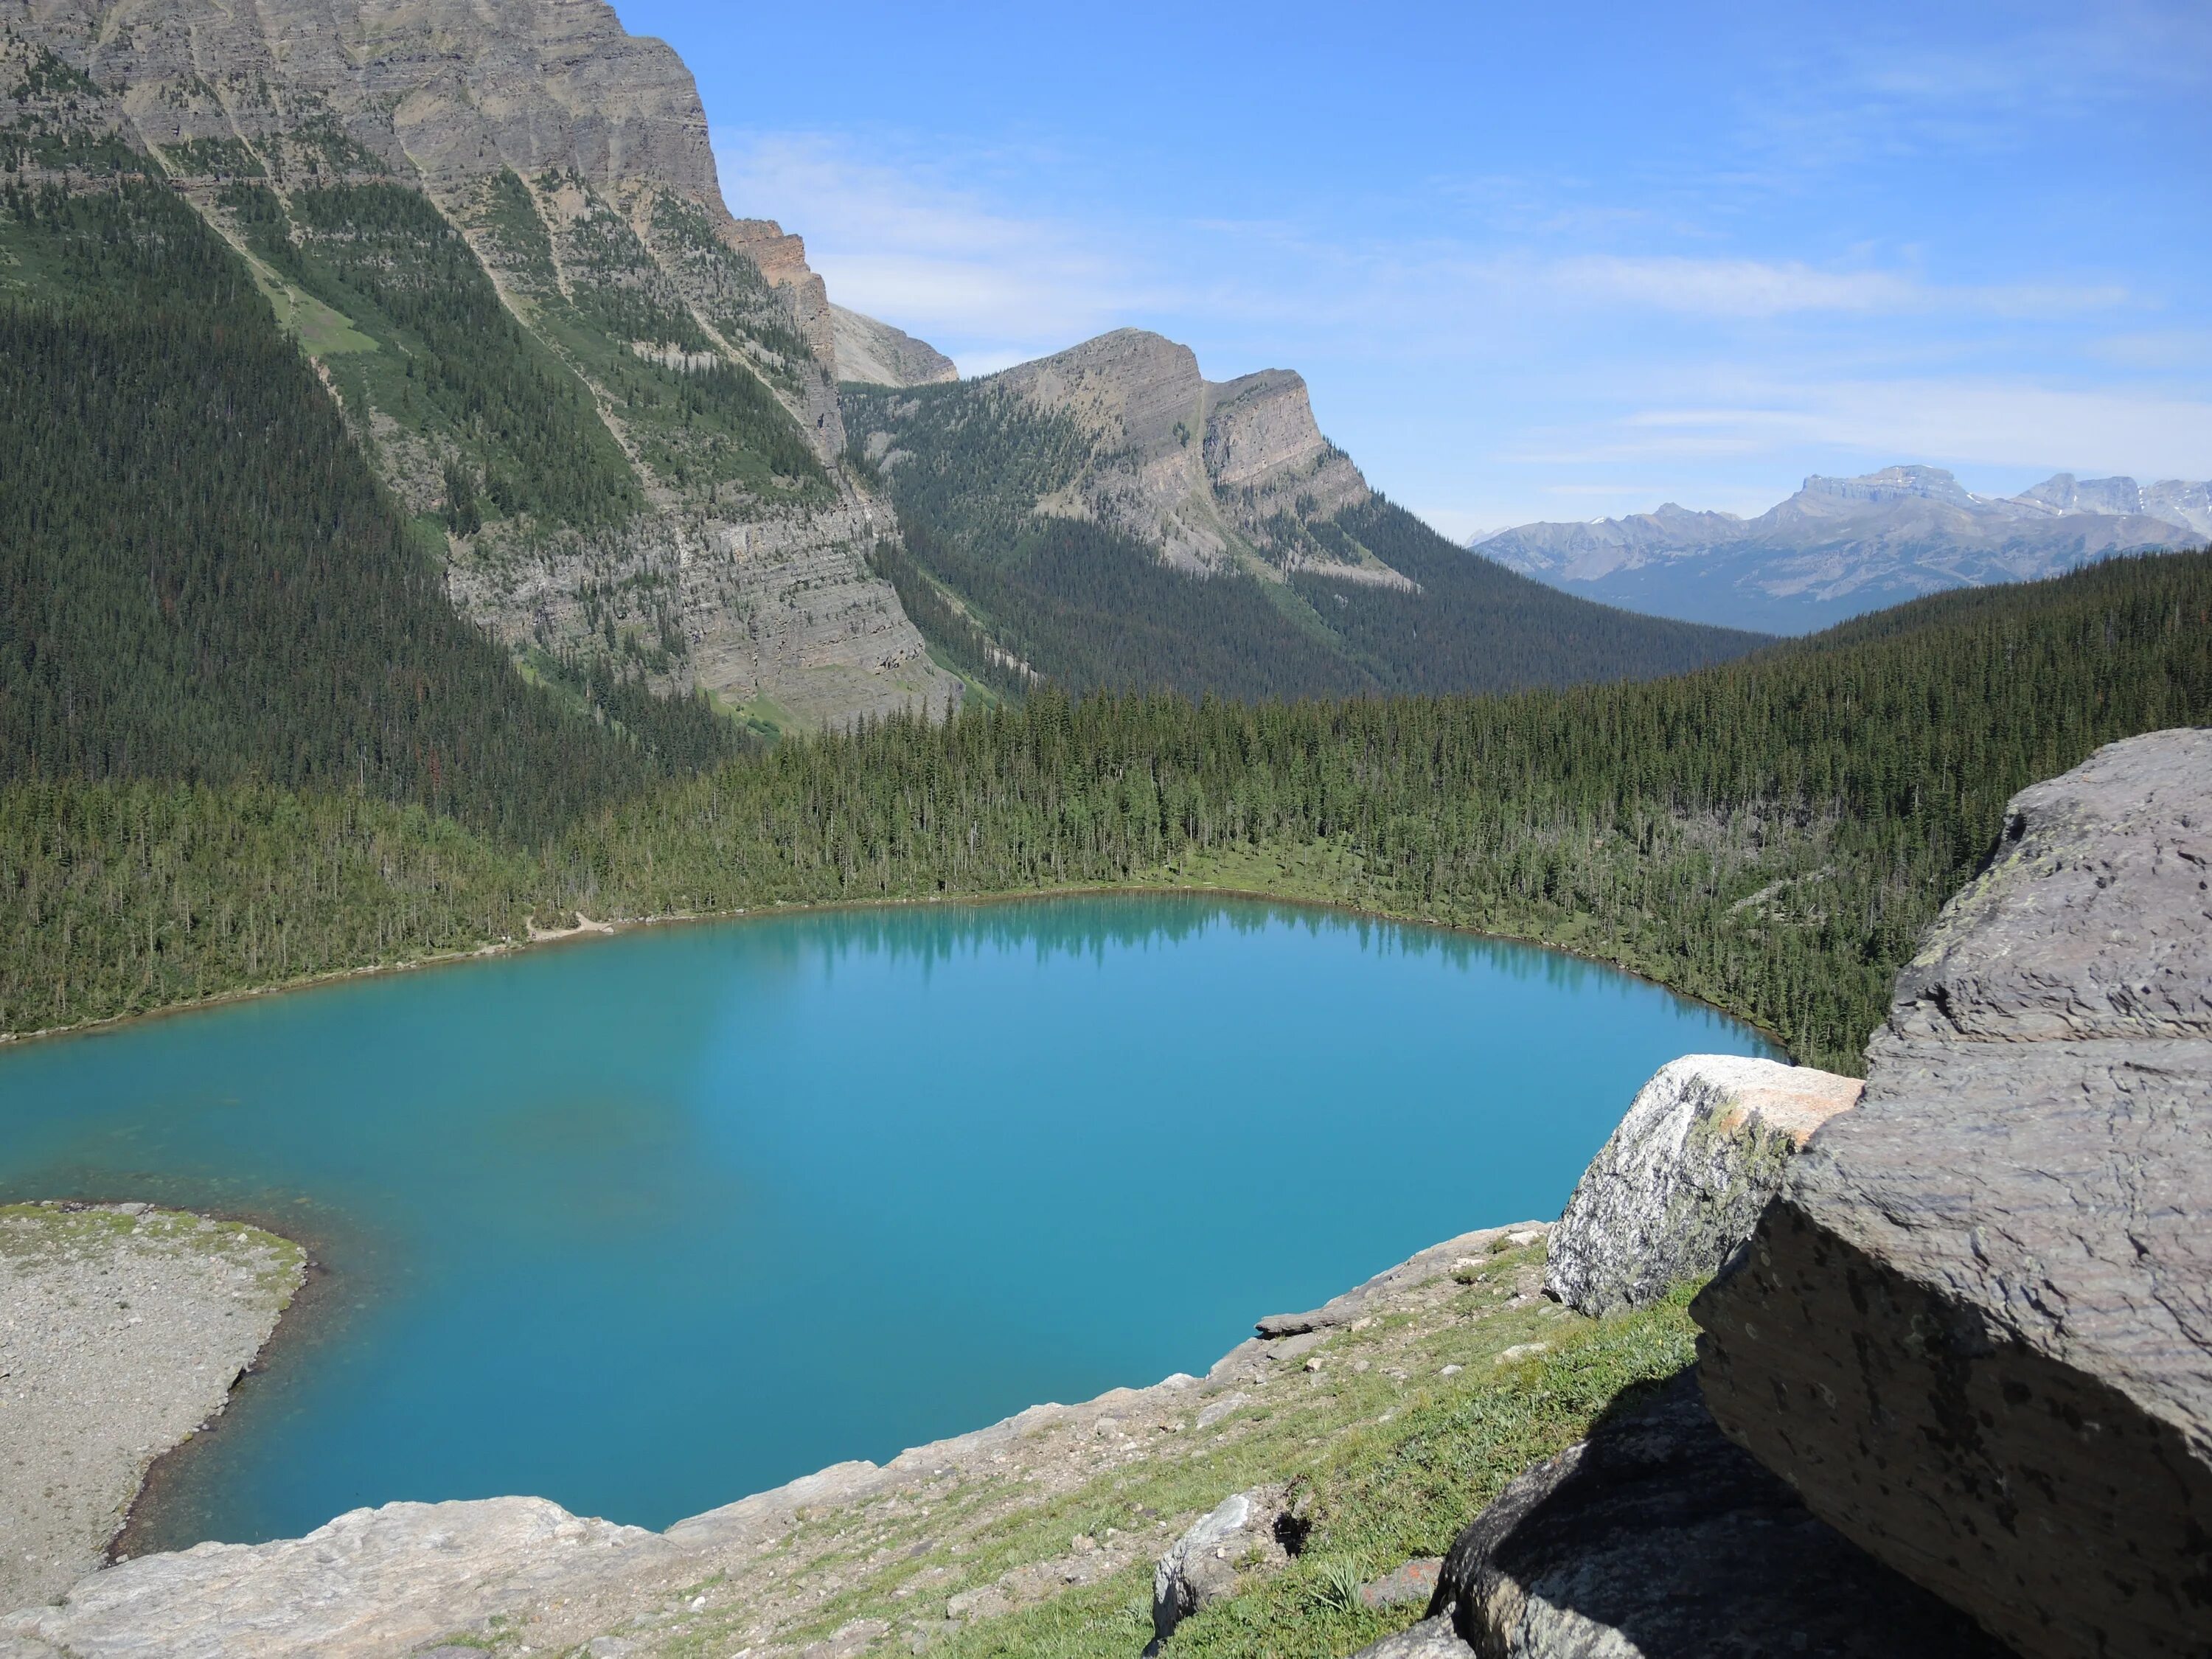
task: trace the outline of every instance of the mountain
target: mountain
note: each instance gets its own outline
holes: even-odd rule
[[[1854,615],[1947,588],[2045,577],[2116,552],[2200,545],[2212,537],[2212,486],[2173,480],[2143,488],[2127,477],[2081,481],[2063,473],[2016,497],[1975,496],[1942,469],[1905,465],[1855,478],[1808,477],[1798,494],[1753,520],[1665,504],[1656,512],[1587,523],[1540,523],[1495,533],[1473,544],[1483,556],[1569,592],[1658,615],[1786,633],[1809,632]]]
[[[840,380],[898,387],[941,383],[957,380],[958,371],[953,362],[929,344],[888,324],[833,304],[831,309],[836,367]]]
[[[798,238],[726,209],[694,82],[669,47],[627,34],[604,0],[430,0],[398,9],[355,0],[268,0],[244,8],[207,0],[0,0],[0,162],[18,186],[109,190],[141,178],[173,190],[252,279],[343,410],[346,426],[464,617],[491,632],[528,675],[588,702],[608,676],[676,693],[698,687],[765,723],[800,726],[958,695],[864,556],[888,510],[841,465],[836,317]],[[33,264],[8,270],[10,283],[66,301],[60,274]]]
[[[974,679],[1017,691],[1042,676],[1070,687],[1173,687],[1194,696],[1293,696],[1361,692],[1475,690],[1662,674],[1743,653],[1762,642],[1756,636],[1647,618],[1565,597],[1459,549],[1370,489],[1352,460],[1321,434],[1301,377],[1281,369],[1207,382],[1190,349],[1151,332],[1124,329],[988,377],[934,386],[842,388],[854,465],[881,481],[896,507],[901,541],[880,545],[876,557],[925,635]]]

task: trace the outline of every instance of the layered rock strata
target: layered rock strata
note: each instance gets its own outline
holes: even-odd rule
[[[1888,1021],[1872,1042],[1864,1103],[1824,1128],[1790,1172],[1743,1255],[1697,1303],[1705,1393],[1722,1428],[1796,1486],[1814,1514],[2029,1656],[2202,1654],[2212,1622],[2212,732],[2176,730],[2109,745],[2075,770],[2017,796],[1990,868],[1948,906],[1900,980]]]
[[[1354,464],[1317,429],[1304,381],[1291,370],[1267,370],[1224,383],[1206,382],[1190,348],[1145,331],[1125,328],[977,382],[981,395],[1009,391],[1040,410],[1070,420],[1091,440],[1091,453],[1079,477],[1037,505],[1041,511],[1097,519],[1159,550],[1169,564],[1201,574],[1238,566],[1278,579],[1293,568],[1326,567],[1337,574],[1402,587],[1412,584],[1378,562],[1315,540],[1302,526],[1368,500],[1370,492]]]
[[[1626,1115],[1579,1181],[1550,1240],[1546,1292],[1580,1312],[1595,1316],[1651,1302],[1682,1279],[1712,1273],[1749,1237],[1796,1153],[1820,1125],[1856,1103],[1863,1086],[1856,1079],[1759,1059],[1727,1055],[1692,1055],[1668,1063],[1639,1091]]]
[[[64,127],[114,129],[239,247],[337,393],[332,357],[379,348],[252,255],[236,217],[237,192],[400,184],[420,190],[465,238],[515,319],[584,386],[635,474],[641,507],[621,525],[548,523],[526,512],[448,538],[449,588],[458,607],[522,652],[645,661],[665,690],[703,686],[775,724],[816,725],[921,703],[942,710],[960,695],[866,557],[878,537],[897,534],[891,514],[843,466],[834,311],[799,239],[771,221],[732,216],[720,191],[705,115],[690,71],[667,46],[628,33],[605,0],[434,0],[398,8],[357,0],[276,0],[241,8],[207,0],[0,0],[9,51],[45,52],[90,80],[70,92]],[[681,377],[726,368],[757,380],[822,470],[817,478],[733,482],[719,439],[636,428],[618,362],[632,354],[678,373],[643,393],[655,407],[682,398]],[[358,375],[343,404],[365,453],[413,514],[446,518],[452,471],[496,472],[424,421],[408,393]],[[609,337],[592,356],[592,330],[668,327],[689,339]]]
[[[1706,1659],[1714,1655],[1808,1655],[1831,1659],[2002,1659],[2006,1651],[1964,1614],[1875,1560],[1811,1515],[1784,1482],[1720,1435],[1690,1374],[1683,1374],[1643,1399],[1620,1405],[1586,1440],[1514,1480],[1460,1537],[1446,1558],[1427,1620],[1411,1632],[1369,1650],[1363,1659],[1551,1659],[1601,1655],[1607,1659]]]

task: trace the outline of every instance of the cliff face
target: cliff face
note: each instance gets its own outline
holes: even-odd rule
[[[422,526],[441,519],[454,602],[542,665],[605,660],[676,690],[698,684],[776,723],[808,724],[957,696],[865,555],[891,515],[843,470],[833,308],[799,240],[769,221],[734,219],[720,198],[704,112],[689,70],[665,44],[628,35],[605,0],[271,0],[228,8],[210,0],[0,0],[0,24],[92,81],[76,118],[115,126],[240,249],[319,365],[373,462]],[[629,513],[563,517],[512,483],[553,441],[424,410],[416,395],[416,367],[478,345],[506,355],[481,378],[584,399],[621,453],[604,465],[629,472]],[[455,294],[434,228],[395,244],[385,190],[418,190],[460,235],[521,337],[432,343],[407,287]],[[380,238],[374,270],[361,251]]]
[[[628,35],[605,0],[268,0],[250,6],[222,7],[210,0],[17,0],[18,31],[40,40],[103,84],[122,88],[122,104],[143,139],[157,146],[234,137],[293,151],[297,164],[329,133],[364,147],[389,167],[444,185],[509,167],[522,173],[569,168],[603,189],[651,181],[704,202],[720,200],[706,122],[690,72],[666,45]]]
[[[1017,367],[980,384],[1012,392],[1039,410],[1070,419],[1093,441],[1084,472],[1042,503],[1046,510],[1097,518],[1158,549],[1172,565],[1200,573],[1242,565],[1264,575],[1324,565],[1391,582],[1395,577],[1376,561],[1348,558],[1300,533],[1298,525],[1366,501],[1370,493],[1354,464],[1319,433],[1303,378],[1287,370],[1267,370],[1225,383],[1206,382],[1191,349],[1144,331],[1121,329],[1048,358]]]
[[[959,379],[957,366],[933,346],[884,322],[842,307],[831,306],[839,380],[898,388],[950,382]]]

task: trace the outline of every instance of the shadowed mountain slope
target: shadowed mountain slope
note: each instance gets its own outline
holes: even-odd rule
[[[439,565],[457,609],[495,634],[526,670],[585,697],[602,672],[676,694],[699,687],[777,726],[805,726],[957,695],[864,557],[884,509],[841,468],[835,330],[827,296],[797,240],[770,222],[733,218],[720,196],[704,115],[689,72],[665,45],[628,35],[605,0],[433,0],[398,9],[352,0],[276,0],[239,9],[201,0],[0,0],[0,167],[20,185],[101,188],[134,174],[166,182],[232,247],[341,408],[349,434]]]
[[[1754,648],[1757,636],[1641,617],[1571,599],[1464,551],[1370,489],[1351,459],[1321,434],[1299,376],[1272,369],[1219,384],[1205,380],[1189,349],[1142,331],[1125,330],[974,382],[904,389],[844,386],[854,465],[879,478],[896,507],[904,545],[879,548],[878,559],[923,631],[971,677],[1016,690],[1041,676],[1073,688],[1170,687],[1194,696],[1288,696],[1397,691],[1485,690],[1648,676],[1698,666]]]

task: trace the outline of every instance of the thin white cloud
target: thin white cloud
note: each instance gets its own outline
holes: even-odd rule
[[[1114,250],[1097,230],[1071,222],[1008,211],[922,167],[861,158],[847,142],[819,135],[716,133],[714,142],[726,198],[736,213],[776,218],[805,239],[810,264],[824,277],[834,301],[921,335],[950,351],[970,374],[1057,349],[1116,325],[1152,300],[1127,249]]]
[[[1876,464],[1911,461],[2064,469],[2081,472],[2199,477],[2212,472],[2212,403],[2147,392],[2058,388],[1996,380],[1900,380],[1887,381],[1843,381],[1793,388],[1768,402],[1641,410],[1588,434],[1591,441],[1553,450],[1526,449],[1504,459],[1526,466],[1594,465],[1797,453],[1815,446],[1847,451]]]
[[[1676,257],[1638,258],[1591,256],[1559,261],[1551,274],[1566,291],[1593,300],[1618,301],[1672,311],[1723,317],[1767,317],[1807,311],[1878,312],[1911,308],[1922,301],[1922,288],[1906,277],[1886,271],[1826,272],[1796,263],[1779,264],[1746,259],[1705,259]]]
[[[1768,318],[1798,313],[1889,313],[1961,310],[2008,317],[2067,315],[2122,306],[2129,298],[2126,289],[2112,284],[2076,287],[2051,284],[1943,287],[1891,270],[1830,271],[1801,263],[1678,257],[1584,256],[1561,260],[1547,273],[1563,290],[1594,300],[1610,301],[1697,315],[1720,318]]]

